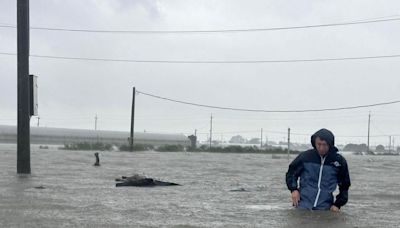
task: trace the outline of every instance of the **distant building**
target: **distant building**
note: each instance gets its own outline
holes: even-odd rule
[[[239,135],[235,135],[237,136],[233,136],[230,140],[229,143],[238,144],[243,144],[247,142],[247,140],[243,137]]]

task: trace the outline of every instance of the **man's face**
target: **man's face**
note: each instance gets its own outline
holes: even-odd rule
[[[322,155],[326,155],[329,151],[329,146],[327,142],[323,140],[322,140],[318,137],[317,137],[315,142],[316,148],[319,154]]]

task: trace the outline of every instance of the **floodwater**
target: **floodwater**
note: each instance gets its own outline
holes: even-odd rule
[[[146,152],[133,153],[125,152],[100,152],[101,167],[94,167],[94,152],[80,151],[64,151],[53,149],[32,148],[32,176],[16,176],[16,145],[0,145],[0,227],[7,227],[297,227],[399,227],[400,219],[400,156],[369,156],[345,155],[349,163],[352,182],[349,202],[339,213],[298,210],[291,208],[290,195],[286,189],[284,178],[288,163],[287,157],[283,155],[276,156],[257,154],[172,153]],[[146,188],[127,187],[123,188],[116,188],[114,178],[121,176],[131,175],[135,173],[143,174],[166,181],[179,183],[183,186]],[[243,189],[247,191],[230,191]]]

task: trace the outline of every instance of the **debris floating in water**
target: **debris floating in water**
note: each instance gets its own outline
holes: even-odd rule
[[[166,182],[153,179],[154,178],[149,178],[145,176],[137,174],[134,175],[129,177],[123,176],[120,178],[115,179],[116,183],[116,187],[132,186],[137,187],[146,187],[165,186],[179,186],[179,184],[170,182]]]
[[[40,186],[36,186],[33,188],[38,189],[44,189],[46,188],[42,185]]]

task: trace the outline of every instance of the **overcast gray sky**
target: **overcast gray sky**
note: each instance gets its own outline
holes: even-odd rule
[[[400,99],[400,58],[321,62],[239,64],[187,64],[129,63],[42,59],[31,57],[30,72],[39,76],[39,109],[41,126],[93,129],[95,114],[99,116],[98,129],[129,131],[132,87],[136,86],[138,90],[176,99],[211,105],[258,109],[311,109],[363,105]],[[327,58],[400,54],[400,21],[306,29],[254,32],[181,34],[110,34],[31,30],[31,54],[96,58],[163,60],[257,60]],[[192,0],[141,1],[137,0],[36,0],[30,1],[31,26],[110,30],[204,30],[281,27],[333,23],[381,18],[400,17],[400,1],[388,1],[361,0],[357,1],[342,0],[332,1],[319,0],[299,1],[278,0],[274,1]],[[260,127],[264,129],[270,140],[285,140],[285,132],[289,126],[295,134],[293,140],[299,142],[308,142],[310,134],[323,127],[331,129],[336,135],[339,143],[365,143],[367,138],[350,136],[364,136],[367,132],[368,111],[372,114],[371,135],[398,135],[396,142],[400,142],[400,105],[336,112],[296,114],[268,114],[213,110],[176,104],[140,95],[137,98],[136,131],[183,133],[188,134],[197,129],[203,141],[208,135],[210,114],[213,113],[215,138],[229,139],[235,133],[250,137],[259,137]],[[17,75],[16,56],[0,56],[0,124],[16,125]],[[16,24],[16,0],[0,0],[0,24]],[[16,29],[0,28],[0,52],[16,53]],[[372,144],[382,143],[388,144],[388,136],[372,137]],[[32,118],[32,125],[36,125],[36,118]]]

